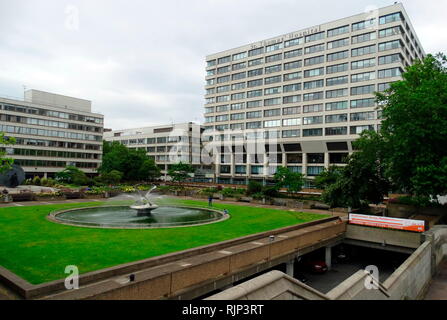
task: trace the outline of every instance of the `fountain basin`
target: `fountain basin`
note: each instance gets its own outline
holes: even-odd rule
[[[137,229],[152,228],[166,228],[192,226],[218,222],[229,218],[229,215],[217,210],[202,208],[178,206],[161,206],[151,210],[150,216],[146,214],[140,215],[138,211],[127,206],[102,206],[98,207],[79,208],[53,212],[48,216],[49,220],[59,223],[77,226],[88,227],[115,228]]]

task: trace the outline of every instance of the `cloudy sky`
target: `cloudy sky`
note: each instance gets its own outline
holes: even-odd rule
[[[206,55],[364,12],[366,8],[387,6],[395,2],[382,0],[316,0],[312,1],[282,0],[98,0],[71,1],[59,0],[0,0],[0,96],[23,97],[24,87],[53,92],[91,100],[95,111],[105,115],[105,126],[114,129],[130,128],[175,122],[203,122],[205,59]],[[446,0],[403,0],[404,4],[426,53],[446,51],[447,35],[445,24]]]

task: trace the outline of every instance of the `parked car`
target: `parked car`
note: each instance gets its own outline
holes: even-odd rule
[[[313,272],[314,273],[324,273],[329,269],[324,261],[316,260],[311,260],[307,263],[308,265],[309,271]]]

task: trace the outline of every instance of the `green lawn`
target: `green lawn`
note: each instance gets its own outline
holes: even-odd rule
[[[8,269],[33,284],[37,284],[66,277],[65,266],[70,265],[78,266],[80,273],[84,273],[121,264],[243,236],[327,217],[323,215],[308,213],[301,213],[279,210],[216,203],[212,206],[217,209],[228,209],[231,216],[228,220],[208,225],[180,228],[135,230],[88,228],[69,226],[48,221],[46,217],[51,211],[67,208],[90,206],[97,206],[100,202],[91,203],[31,206],[0,208],[0,265]],[[169,200],[179,204],[198,206],[206,206],[207,202],[191,200]]]

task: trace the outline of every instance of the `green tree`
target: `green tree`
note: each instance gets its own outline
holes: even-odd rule
[[[386,168],[386,163],[384,160],[388,148],[379,134],[373,131],[364,131],[359,139],[353,142],[353,146],[356,151],[352,155],[348,157],[348,162],[346,166],[340,169],[339,173],[335,174],[336,179],[334,183],[327,184],[325,190],[322,195],[322,200],[333,207],[348,207],[359,208],[365,206],[370,203],[379,203],[383,201],[384,196],[388,194],[390,187],[389,179],[385,176]]]
[[[254,180],[252,180],[248,182],[246,193],[247,195],[251,195],[259,193],[261,193],[263,189],[263,185],[259,182]]]
[[[139,176],[142,180],[151,181],[161,176],[161,172],[160,168],[156,165],[154,160],[152,159],[148,159],[144,161],[139,170]]]
[[[302,188],[304,184],[304,179],[302,173],[293,172],[285,167],[279,166],[274,176],[274,180],[276,181],[276,186],[278,189],[283,188],[287,188],[288,192],[299,192]]]
[[[341,175],[342,168],[334,166],[332,166],[328,168],[330,169],[326,169],[317,176],[315,178],[314,183],[317,188],[325,190],[329,185],[334,184]]]
[[[387,174],[398,188],[413,195],[422,196],[434,196],[447,194],[447,73],[446,66],[447,60],[445,54],[439,54],[435,56],[428,55],[423,61],[419,61],[407,68],[403,75],[403,80],[391,84],[390,89],[383,93],[377,93],[377,99],[382,108],[383,119],[381,131],[384,141],[388,147],[387,162]]]
[[[153,159],[149,158],[144,150],[139,149],[139,150],[130,149],[116,141],[110,142],[105,141],[103,144],[103,161],[101,167],[97,170],[102,174],[115,170],[123,173],[122,181],[141,181],[154,179],[160,175],[160,170],[156,165]]]
[[[60,182],[78,185],[78,186],[87,185],[90,183],[90,180],[83,171],[74,166],[67,166],[65,169],[60,172],[56,173],[55,176],[56,180]]]
[[[121,180],[123,176],[123,173],[119,171],[115,170],[112,170],[112,171],[105,173],[101,174],[99,178],[99,179],[102,183],[109,184],[114,184],[112,185],[118,184]]]
[[[15,144],[16,141],[15,138],[5,136],[3,132],[0,132],[0,144],[3,148],[0,148],[0,173],[4,172],[12,168],[12,164],[14,163],[14,159],[4,156],[7,154],[5,150],[4,149],[4,146],[8,145]]]
[[[189,178],[191,173],[194,173],[195,171],[194,167],[192,165],[185,163],[179,162],[179,163],[171,165],[171,166],[168,171],[168,174],[174,182],[182,182]]]

